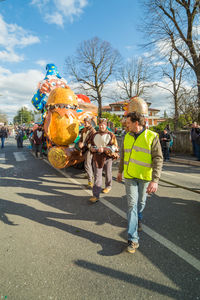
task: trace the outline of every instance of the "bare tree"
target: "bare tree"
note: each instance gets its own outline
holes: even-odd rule
[[[72,57],[67,57],[66,62],[67,72],[71,75],[73,80],[75,79],[80,85],[80,87],[92,101],[96,100],[98,103],[98,114],[100,118],[102,111],[102,92],[107,82],[114,73],[120,62],[121,57],[118,51],[112,48],[112,46],[108,42],[100,40],[97,36],[91,39],[92,40],[83,41],[80,45],[76,52],[76,55]]]
[[[185,65],[185,61],[182,60],[180,56],[175,53],[175,56],[173,50],[171,50],[168,60],[170,64],[171,68],[167,68],[167,66],[165,66],[162,70],[163,76],[169,80],[169,87],[164,86],[159,84],[157,84],[157,86],[168,91],[171,95],[173,100],[174,112],[174,129],[177,130],[178,126],[179,113],[180,111],[180,106],[183,95],[186,91],[186,89],[182,86],[183,80],[183,74]]]
[[[200,12],[200,0],[144,0],[145,3],[148,10],[149,17],[144,19],[147,20],[145,28],[146,33],[152,38],[151,43],[154,44],[162,41],[166,46],[168,42],[168,47],[171,47],[177,54],[183,58],[183,59],[193,71],[195,75],[197,84],[198,96],[198,118],[200,122],[200,56],[199,33],[200,24],[199,20]]]
[[[181,115],[183,115],[188,125],[196,121],[198,116],[198,102],[196,96],[196,92],[193,88],[191,89],[185,89],[185,91],[186,92],[182,93],[179,105],[179,110]]]
[[[140,96],[144,94],[146,90],[149,86],[148,81],[149,77],[148,73],[148,69],[147,65],[142,58],[134,59],[133,57],[132,59],[128,61],[125,65],[120,68],[118,72],[118,78],[117,84],[122,93],[121,94],[121,99],[129,99],[133,97],[134,96]]]
[[[0,122],[3,123],[8,123],[7,115],[3,113],[0,111]]]

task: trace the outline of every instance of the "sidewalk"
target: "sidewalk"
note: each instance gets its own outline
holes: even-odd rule
[[[170,161],[175,163],[179,163],[182,164],[195,166],[200,167],[200,161],[197,161],[196,158],[190,155],[178,154],[176,154],[172,153],[170,157]],[[119,158],[118,160],[113,162],[113,168],[116,169],[118,168]]]
[[[172,153],[170,157],[170,161],[172,162],[184,164],[188,165],[199,166],[200,168],[200,161],[197,161],[197,158],[191,155],[183,154],[179,154],[175,153],[177,154]]]

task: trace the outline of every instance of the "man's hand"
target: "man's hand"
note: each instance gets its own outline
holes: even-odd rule
[[[78,145],[80,149],[82,149],[84,145],[83,142],[79,142]]]
[[[158,183],[151,181],[148,186],[147,189],[146,193],[147,191],[147,194],[155,193],[157,191],[158,187]]]
[[[118,173],[117,176],[117,180],[118,182],[122,182],[122,173]]]
[[[99,153],[103,153],[104,152],[104,148],[103,147],[99,147],[98,150]]]
[[[90,150],[92,153],[98,152],[98,151],[97,147],[93,146],[92,147],[91,145]]]

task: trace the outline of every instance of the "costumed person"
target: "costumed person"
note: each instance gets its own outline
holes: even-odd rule
[[[5,140],[8,136],[7,129],[3,126],[2,128],[1,126],[0,132],[1,144],[1,148],[4,148]]]
[[[93,154],[93,162],[94,178],[93,195],[90,199],[91,202],[94,203],[98,201],[102,188],[102,177],[103,169],[105,172],[105,188],[103,189],[103,193],[107,193],[111,190],[112,184],[112,160],[118,158],[118,147],[117,140],[114,134],[107,129],[107,120],[102,117],[99,121],[99,130],[92,136],[91,141],[91,145],[90,150]]]
[[[127,216],[128,222],[128,242],[127,251],[130,253],[134,253],[139,246],[138,242],[139,238],[138,232],[139,226],[141,231],[141,225],[142,213],[145,207],[147,194],[156,193],[163,163],[163,157],[160,142],[157,134],[149,129],[145,129],[145,117],[140,113],[132,112],[127,115],[126,125],[129,132],[125,135],[121,150],[121,153],[119,167],[117,178],[118,182],[122,182],[122,174],[124,171],[125,184],[128,208]]]
[[[81,130],[80,135],[80,140],[78,145],[82,152],[85,158],[84,163],[84,167],[87,174],[88,180],[88,186],[92,188],[93,186],[93,178],[92,159],[92,154],[90,151],[90,146],[91,146],[90,142],[91,138],[94,134],[96,131],[91,124],[91,118],[87,117],[84,120],[84,128]]]
[[[169,160],[170,156],[169,158],[169,152],[170,146],[171,136],[165,128],[161,134],[160,138],[161,144],[164,160],[165,161]]]
[[[44,139],[44,135],[43,131],[42,126],[43,125],[39,124],[37,129],[35,131],[34,129],[33,136],[33,140],[35,151],[35,155],[37,159],[38,157],[38,152],[40,153],[40,157],[42,160],[43,156],[42,149]]]

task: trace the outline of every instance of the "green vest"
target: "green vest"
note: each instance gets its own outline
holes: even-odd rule
[[[136,140],[135,140],[134,136],[130,135],[130,133],[127,133],[124,139],[124,177],[127,178],[136,178],[148,181],[152,181],[152,160],[151,149],[152,143],[154,139],[157,135],[156,133],[146,129],[138,136]]]

